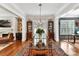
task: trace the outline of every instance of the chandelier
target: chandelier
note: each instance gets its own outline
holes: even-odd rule
[[[38,17],[40,17],[39,21],[40,19],[38,26],[38,27],[42,27],[42,23],[41,19],[42,21],[41,16],[42,18],[41,13],[41,9],[42,5],[41,2],[38,6],[40,7],[40,16]]]
[[[39,4],[40,10],[40,24],[41,22],[41,8],[42,4]]]

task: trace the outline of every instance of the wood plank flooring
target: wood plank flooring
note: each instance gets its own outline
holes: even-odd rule
[[[0,56],[15,56],[17,52],[21,50],[23,47],[28,45],[28,41],[22,42],[18,40],[19,41],[16,41],[11,45],[7,47],[1,51],[0,52]],[[75,44],[73,44],[66,42],[62,42],[61,45],[61,47],[65,52],[66,53],[69,55],[75,55],[79,56],[79,46],[78,48],[79,44],[79,43]],[[76,46],[77,46],[77,47],[76,48]]]
[[[22,42],[18,40],[19,41],[16,41],[11,45],[1,51],[0,52],[0,56],[15,56],[18,51],[20,51],[27,42]]]

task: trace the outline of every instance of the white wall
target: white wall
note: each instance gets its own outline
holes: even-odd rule
[[[26,39],[26,18],[24,16],[22,19],[22,41],[25,41]]]
[[[54,21],[54,27],[55,39],[58,43],[59,40],[59,18],[57,16]]]
[[[42,18],[43,26],[46,31],[48,30],[48,19],[50,19],[51,18],[54,22],[54,29],[55,39],[58,43],[59,39],[59,18],[58,17],[54,18],[54,16],[43,16]],[[27,21],[29,17],[31,21],[32,19],[33,23],[33,32],[35,30],[37,23],[38,25],[39,17],[37,16],[27,16],[26,20],[27,18]]]
[[[43,29],[46,31],[46,35],[48,31],[48,21],[50,18],[53,22],[54,20],[54,16],[52,15],[48,15],[44,16],[41,16],[41,20]],[[40,22],[40,16],[27,16],[27,21],[29,18],[32,22],[33,20],[33,32],[37,27],[38,29],[38,26]]]
[[[16,17],[7,18],[9,17],[3,17],[5,18],[0,18],[0,20],[7,20],[8,19],[11,23],[11,27],[5,28],[0,28],[0,35],[9,33],[11,33],[9,32],[14,33],[14,37],[16,32],[17,32],[17,21]]]
[[[12,27],[10,27],[14,30],[12,32],[14,35],[14,41],[16,39],[16,35],[15,37],[17,30],[17,19],[16,18],[12,18],[11,23],[12,21]]]
[[[17,26],[16,28],[17,24],[17,19],[16,18],[17,16],[13,14],[1,6],[0,7],[0,20],[10,20],[11,22],[11,28],[0,28],[0,35],[4,34],[2,33],[6,33],[13,32],[14,33],[14,37],[17,30]]]
[[[59,41],[59,18],[57,17],[55,19],[52,20],[54,21],[54,34],[55,34],[55,40],[58,42]],[[22,41],[25,41],[26,40],[26,31],[28,30],[26,29],[26,21],[28,20],[28,16],[27,17],[23,17],[23,20],[22,20]],[[37,20],[38,17],[33,17],[31,16],[29,18],[34,21],[33,22],[34,22],[35,19],[35,22],[37,22],[36,20]],[[44,22],[46,22],[47,19],[50,19],[50,17],[48,17],[47,19],[46,18],[44,19],[43,17],[43,20],[45,20]],[[33,25],[34,27],[33,27],[33,31],[35,27],[34,25],[35,25],[35,23],[33,23]],[[48,28],[47,25],[43,27],[45,27],[46,30]],[[44,23],[44,24],[47,24],[47,23]],[[51,18],[52,18],[52,17]],[[45,19],[46,19],[46,20]]]

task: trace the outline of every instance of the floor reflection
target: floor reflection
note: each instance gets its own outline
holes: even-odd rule
[[[75,44],[69,43],[71,42],[62,41],[60,47],[61,45],[61,47],[64,51],[65,53],[71,56],[75,55],[79,55],[79,53],[76,51],[79,50],[78,48],[77,50],[76,43]],[[79,44],[78,43],[78,45],[79,45]]]

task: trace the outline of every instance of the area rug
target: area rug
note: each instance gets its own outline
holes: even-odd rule
[[[69,56],[60,48],[59,44],[55,43],[53,43],[52,46],[52,50],[50,51],[49,49],[49,53],[51,54],[45,55],[36,55],[36,56]],[[30,48],[28,47],[23,47],[22,50],[17,53],[16,56],[35,56],[35,55],[32,55],[30,53]]]
[[[0,51],[9,46],[14,43],[12,42],[6,42],[8,43],[0,44]]]

